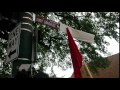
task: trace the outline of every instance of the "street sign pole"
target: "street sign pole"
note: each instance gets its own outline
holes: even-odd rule
[[[21,29],[20,40],[19,51],[19,55],[17,60],[14,60],[12,64],[13,64],[12,71],[12,75],[14,78],[17,72],[18,72],[19,68],[24,69],[28,68],[29,64],[28,66],[29,63],[31,66],[32,59],[31,61],[32,51],[32,41],[33,27],[33,16],[31,12],[25,12],[21,13],[21,18],[22,16],[21,21]],[[25,66],[26,63],[27,65],[26,64],[27,67],[26,68],[21,66]],[[28,71],[30,72],[31,68],[30,70],[30,67]],[[16,51],[12,51],[11,53],[15,52]]]
[[[34,74],[33,73],[33,66],[35,62],[37,59],[37,33],[38,35],[37,31],[39,31],[35,28],[37,27],[35,26],[33,34],[32,43],[32,57],[31,70],[31,74],[32,78]]]

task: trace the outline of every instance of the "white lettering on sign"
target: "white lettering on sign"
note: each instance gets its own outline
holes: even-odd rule
[[[56,28],[56,24],[53,22],[48,20],[44,20],[44,24],[52,27]]]
[[[21,25],[20,23],[17,27],[12,30],[9,34],[8,44],[7,51],[7,55],[5,63],[7,64],[8,63],[14,60],[18,57],[19,53],[19,47],[20,37]]]
[[[37,18],[36,17],[36,21],[40,23],[43,23],[44,19],[41,17]]]
[[[19,28],[18,27],[14,30],[16,31],[11,32],[9,35],[9,40],[10,40],[16,36],[18,36],[19,30],[18,32]]]
[[[13,40],[11,39],[8,45],[9,45],[9,48],[12,48],[16,43],[17,45],[17,37],[18,39],[17,35]]]
[[[45,19],[45,18],[40,16],[36,16],[36,22],[38,22],[46,25],[56,29],[59,29],[59,25],[60,27],[59,23],[55,22],[51,20]]]

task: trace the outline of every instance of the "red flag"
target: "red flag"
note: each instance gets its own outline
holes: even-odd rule
[[[81,72],[80,69],[82,65],[82,56],[78,49],[76,44],[75,43],[71,34],[70,33],[68,28],[66,28],[68,37],[68,43],[70,50],[72,60],[74,71],[74,77],[77,78],[82,78]]]

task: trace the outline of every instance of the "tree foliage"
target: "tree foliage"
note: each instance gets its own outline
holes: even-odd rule
[[[95,42],[90,44],[90,43],[85,42],[78,40],[76,41],[80,43],[79,44],[78,46],[83,56],[83,58],[86,63],[89,62],[89,64],[90,68],[93,73],[98,73],[98,69],[101,68],[105,68],[109,66],[110,62],[105,58],[101,56],[100,52],[104,54],[108,54],[109,52],[106,48],[109,44],[110,43],[105,40],[105,37],[114,38],[118,43],[119,41],[119,33],[115,30],[119,28],[117,24],[119,23],[119,13],[117,12],[33,12],[37,15],[39,15],[57,22],[59,22],[59,21],[76,29],[90,33],[95,35]],[[38,58],[36,62],[36,64],[38,64],[40,70],[42,71],[46,70],[47,67],[51,67],[56,66],[61,67],[61,69],[65,70],[71,67],[72,65],[70,58],[68,59],[69,53],[70,55],[69,51],[67,39],[67,35],[65,34],[63,34],[56,30],[44,25],[38,23],[34,23],[34,28],[35,26],[38,30],[38,42],[37,47],[38,45],[37,52]],[[0,59],[3,60],[5,59],[5,54],[3,48],[7,48],[5,47],[3,42],[0,42]]]

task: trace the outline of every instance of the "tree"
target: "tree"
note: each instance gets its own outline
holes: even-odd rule
[[[91,44],[79,40],[75,40],[80,43],[79,44],[78,47],[81,52],[86,63],[90,62],[89,63],[90,68],[93,73],[98,73],[98,69],[101,68],[105,68],[109,66],[110,62],[105,58],[101,56],[100,52],[104,54],[108,54],[110,52],[106,50],[106,45],[109,45],[109,42],[105,41],[104,37],[114,38],[118,43],[119,41],[119,33],[115,30],[119,28],[118,27],[117,23],[119,23],[119,13],[117,12],[35,12],[36,15],[44,16],[45,18],[54,20],[55,22],[60,21],[65,24],[70,26],[76,29],[84,31],[95,35],[95,42]],[[62,68],[60,69],[66,70],[66,69],[71,67],[72,65],[71,60],[69,59],[67,59],[70,53],[69,52],[68,44],[67,39],[67,35],[65,34],[59,33],[59,31],[38,23],[34,23],[34,28],[35,26],[38,30],[38,45],[37,52],[38,58],[36,62],[40,67],[39,69],[42,71],[46,70],[47,67],[58,66]],[[5,53],[4,55],[2,48],[1,50],[2,50],[0,54],[4,57]],[[0,45],[4,45],[3,41]],[[5,60],[1,57],[1,60]],[[4,46],[3,46],[4,48],[6,47]]]
[[[11,68],[8,68],[11,66],[9,64],[7,65],[4,64],[4,61],[6,57],[6,51],[7,45],[7,41],[5,41],[0,38],[0,77],[5,77],[3,78],[8,77],[12,76],[10,75],[11,71]]]

